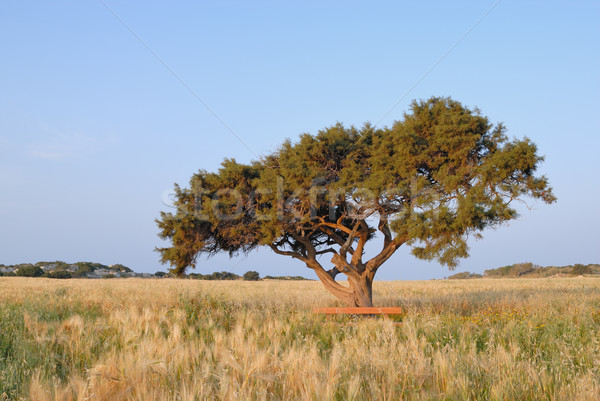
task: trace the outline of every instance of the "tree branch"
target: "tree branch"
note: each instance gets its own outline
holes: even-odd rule
[[[340,251],[340,256],[345,257],[346,254],[353,242],[359,227],[360,227],[360,223],[358,221],[354,226],[352,230],[349,234],[348,237],[343,245],[341,246]]]
[[[321,226],[324,226],[340,230],[348,234],[350,234],[352,230],[342,224],[341,223],[339,219],[337,223],[328,222],[323,218],[322,217],[318,217],[321,222],[315,227],[317,228]]]
[[[336,253],[336,251],[332,248],[326,248],[328,249],[321,250],[316,252],[316,255],[321,255],[327,253]]]
[[[334,242],[341,246],[343,246],[345,242],[345,241],[342,237],[338,235],[332,230],[328,228],[324,227],[320,227],[319,229],[324,233],[330,237]],[[353,255],[354,251],[351,247],[347,250]]]
[[[368,239],[369,233],[370,232],[369,227],[363,219],[359,223],[362,229],[359,236],[359,241],[351,260],[351,264],[360,268],[362,268],[362,257],[365,245]]]
[[[340,273],[341,273],[337,267],[335,267],[331,269],[326,272],[335,280],[335,277]]]
[[[291,251],[285,251],[278,249],[276,245],[272,244],[269,244],[270,248],[276,253],[282,255],[288,256],[307,262],[307,258],[304,257],[304,256],[297,252]]]
[[[293,232],[290,232],[290,235],[304,247],[306,253],[306,257],[309,259],[316,259],[317,254],[315,248],[311,242],[305,237]]]
[[[353,291],[349,288],[342,285],[335,281],[336,269],[325,271],[321,265],[315,260],[308,260],[306,263],[308,267],[313,269],[325,287],[334,295],[347,303],[351,303],[353,300]]]
[[[390,229],[387,216],[381,215],[380,216],[380,221],[379,219],[378,229],[384,236],[384,244],[383,248],[385,249],[386,246],[391,242],[392,238],[391,230]]]
[[[335,253],[331,260],[331,261],[341,272],[345,274],[349,277],[359,277],[359,272],[351,265],[346,261],[345,257],[342,257],[339,253]]]
[[[407,236],[403,236],[398,236],[392,240],[386,245],[380,253],[371,259],[366,263],[366,270],[372,278],[381,264],[388,260],[399,247],[407,240]]]

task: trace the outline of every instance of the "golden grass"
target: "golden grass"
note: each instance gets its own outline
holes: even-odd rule
[[[600,280],[591,278],[456,280],[412,282],[376,282],[374,296],[376,305],[404,307],[401,326],[384,319],[325,318],[311,313],[314,306],[333,306],[337,302],[316,282],[264,281],[260,282],[157,279],[65,280],[2,278],[0,282],[0,303],[4,309],[4,332],[14,331],[12,338],[0,337],[0,389],[0,399],[65,400],[201,400],[210,399],[279,400],[518,399],[585,400],[600,399]]]

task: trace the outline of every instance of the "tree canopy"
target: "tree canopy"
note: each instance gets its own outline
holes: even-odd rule
[[[469,109],[451,98],[434,98],[424,101],[413,101],[409,112],[390,127],[378,128],[366,123],[362,128],[346,127],[339,123],[312,135],[303,133],[297,142],[286,140],[279,149],[250,164],[242,164],[227,158],[217,172],[200,171],[191,178],[189,188],[175,187],[174,212],[163,212],[157,221],[161,238],[171,242],[171,246],[158,249],[163,263],[171,263],[173,273],[181,274],[195,265],[198,255],[211,255],[224,251],[231,255],[248,252],[260,246],[268,246],[276,253],[299,259],[312,269],[330,292],[350,305],[372,306],[371,285],[377,269],[402,245],[410,246],[416,258],[434,260],[453,268],[459,259],[468,256],[468,236],[478,237],[483,229],[500,225],[517,217],[513,202],[530,196],[551,204],[555,199],[546,177],[534,175],[542,159],[530,139],[509,139],[503,124],[493,124],[476,109]],[[363,260],[366,243],[375,238],[381,239],[380,252],[368,260]],[[339,273],[348,277],[349,286],[342,285],[335,280]],[[325,267],[322,255],[330,254],[331,265]]]

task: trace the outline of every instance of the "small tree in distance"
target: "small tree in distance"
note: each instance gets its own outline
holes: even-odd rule
[[[25,277],[41,277],[44,273],[42,269],[38,266],[32,265],[23,265],[18,268],[16,272],[17,277],[18,276]]]
[[[260,280],[260,276],[258,272],[254,271],[248,271],[243,275],[243,279],[247,281],[256,281]]]
[[[182,274],[190,267],[194,267],[198,256],[227,252],[231,255],[248,252],[260,246],[268,246],[276,253],[300,260],[313,270],[326,288],[336,297],[351,306],[372,306],[372,283],[378,269],[402,245],[410,246],[414,256],[454,267],[459,259],[468,256],[468,235],[478,237],[483,229],[500,225],[517,217],[513,202],[528,196],[551,204],[556,200],[545,177],[533,175],[542,159],[535,146],[528,138],[508,140],[503,124],[493,125],[476,109],[472,110],[451,99],[434,97],[426,101],[413,101],[410,112],[390,127],[376,128],[368,124],[359,129],[338,124],[321,131],[315,136],[304,133],[296,144],[286,140],[280,149],[248,165],[226,159],[217,173],[200,171],[192,177],[189,188],[175,187],[174,213],[163,213],[157,221],[161,238],[171,242],[171,246],[157,249],[161,256],[161,263],[171,263],[173,273]],[[378,237],[382,245],[375,254],[365,259],[365,244]],[[342,285],[335,279],[341,274],[347,277],[349,286]]]

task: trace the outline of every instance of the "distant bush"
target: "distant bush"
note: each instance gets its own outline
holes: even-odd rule
[[[541,267],[530,262],[525,263],[520,263],[506,266],[494,269],[486,270],[484,271],[484,275],[488,277],[518,277],[526,275],[535,271]]]
[[[43,277],[58,279],[66,279],[73,278],[73,274],[71,272],[63,270],[55,270],[44,274]]]
[[[258,272],[254,271],[248,271],[243,275],[243,279],[247,281],[256,281],[260,280],[260,276]]]
[[[593,272],[592,268],[588,265],[579,264],[575,264],[572,268],[571,273],[575,275],[581,275],[592,274]]]
[[[167,273],[162,271],[156,271],[158,272],[154,273],[154,276],[157,277],[161,278],[167,276]]]
[[[448,279],[466,279],[481,278],[482,276],[481,274],[466,272],[460,272],[462,273],[457,273],[453,275],[448,277]]]
[[[79,262],[74,265],[78,268],[77,269],[74,273],[75,278],[76,277],[84,277],[91,273],[95,270],[95,267],[90,263],[83,262]]]
[[[43,271],[39,266],[31,265],[22,265],[16,270],[16,275],[22,277],[38,277],[42,276],[44,272]]]
[[[110,265],[112,266],[108,267],[110,270],[121,271],[129,272],[133,272],[133,270],[128,267],[121,264],[116,264],[114,265]]]
[[[57,270],[64,270],[68,268],[68,264],[62,261],[53,261],[55,262],[47,261],[42,261],[35,263],[35,265],[40,267],[49,266],[53,266]]]
[[[268,275],[264,277],[263,280],[289,280],[293,281],[308,280],[310,281],[310,279],[308,279],[302,276],[272,276]]]
[[[198,273],[190,273],[187,277],[191,279],[206,280],[237,280],[243,278],[238,275],[230,272],[223,271],[221,272],[215,272],[211,274],[206,274],[206,275]]]

